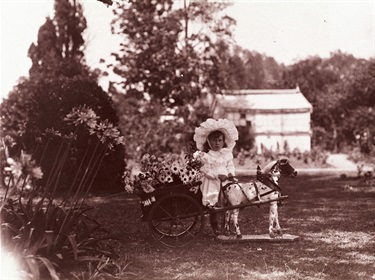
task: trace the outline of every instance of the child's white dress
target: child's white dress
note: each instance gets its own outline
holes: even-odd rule
[[[224,148],[219,151],[215,151],[211,150],[207,153],[204,153],[202,157],[203,166],[202,166],[201,170],[205,175],[202,180],[201,188],[202,196],[202,202],[204,206],[210,205],[213,206],[218,202],[218,198],[220,190],[220,181],[217,175],[224,175],[228,176],[230,172],[234,177],[235,173],[235,170],[233,162],[233,155],[231,150],[227,148]]]

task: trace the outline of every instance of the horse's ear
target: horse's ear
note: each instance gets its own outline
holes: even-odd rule
[[[257,174],[261,174],[261,169],[259,165],[257,167]]]

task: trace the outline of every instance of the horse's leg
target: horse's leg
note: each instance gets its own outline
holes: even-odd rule
[[[275,202],[271,202],[270,204],[269,221],[269,234],[271,238],[275,238],[276,236],[274,230],[274,224],[277,211],[277,203]]]
[[[270,203],[269,223],[269,234],[271,238],[282,237],[282,234],[281,229],[279,224],[278,215],[277,203],[278,202],[274,201]]]
[[[238,222],[239,209],[237,208],[232,211],[232,218],[236,234],[237,238],[242,238],[242,234],[241,234]]]
[[[209,215],[210,224],[213,230],[215,235],[217,235],[221,232],[220,231],[217,219],[217,213],[213,213]]]
[[[283,236],[279,222],[278,213],[278,202],[276,202],[275,215],[274,228],[276,228],[276,231],[277,237],[281,237]]]
[[[230,234],[230,224],[232,212],[231,210],[225,212],[225,217],[224,234],[227,236],[231,235]]]
[[[279,237],[283,237],[283,231],[282,233],[281,228],[279,222],[279,215],[278,204],[276,201],[276,222],[275,220],[276,231],[279,236]]]

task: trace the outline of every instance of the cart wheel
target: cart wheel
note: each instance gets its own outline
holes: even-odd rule
[[[181,247],[186,246],[195,241],[197,237],[201,234],[203,225],[203,210],[199,203],[190,196],[183,194],[170,194],[158,200],[151,209],[148,218],[149,229],[153,237],[162,244],[169,247]]]

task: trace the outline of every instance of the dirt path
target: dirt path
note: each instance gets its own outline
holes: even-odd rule
[[[336,168],[344,170],[357,171],[357,164],[356,164],[352,161],[348,159],[348,155],[344,154],[332,154],[328,156],[327,163],[331,165]]]

